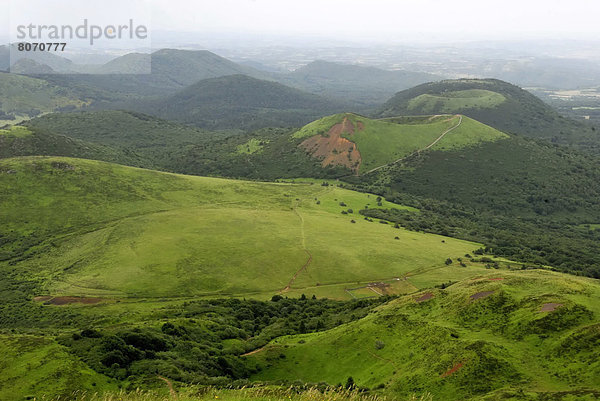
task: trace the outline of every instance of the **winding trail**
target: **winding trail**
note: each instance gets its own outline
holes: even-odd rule
[[[431,143],[425,147],[417,150],[413,152],[408,155],[394,161],[372,169],[364,173],[366,175],[383,168],[397,163],[423,151],[425,151],[436,145],[443,137],[460,126],[462,122],[463,116],[461,115],[457,115],[454,117],[459,117],[459,121],[456,125],[450,128],[445,131],[437,138]]]
[[[290,290],[292,285],[300,273],[306,270],[312,261],[312,255],[306,247],[306,239],[304,225],[305,225],[303,216],[299,213],[298,209],[299,201],[294,205],[293,211],[300,218],[301,222],[301,231],[302,247],[305,253],[307,254],[308,258],[304,265],[297,271],[295,273],[287,285],[287,286],[282,289],[281,292],[286,292]]]
[[[263,347],[258,348],[254,350],[240,355],[241,356],[247,356],[255,354],[264,350],[265,349],[264,345]]]
[[[170,380],[162,376],[158,375],[157,377],[161,380],[165,382],[167,385],[168,386],[171,398],[177,400],[178,398],[177,394]]]
[[[371,356],[377,359],[381,360],[390,364],[396,369],[398,369],[397,365],[390,359],[388,359],[381,357],[374,353],[368,350],[367,349],[367,353]]]

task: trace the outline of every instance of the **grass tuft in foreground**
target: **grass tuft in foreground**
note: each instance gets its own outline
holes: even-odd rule
[[[365,393],[359,389],[349,389],[329,388],[321,389],[317,387],[313,387],[306,390],[299,390],[293,386],[288,388],[270,387],[260,387],[235,389],[218,389],[210,387],[184,395],[173,392],[168,396],[139,390],[130,393],[124,392],[100,394],[96,393],[90,394],[83,392],[74,393],[68,400],[73,401],[169,401],[174,400],[185,401],[277,401],[392,401],[384,396]],[[420,396],[414,395],[407,398],[408,401],[433,401],[432,395],[428,393]],[[64,401],[66,398],[55,398],[50,401]]]

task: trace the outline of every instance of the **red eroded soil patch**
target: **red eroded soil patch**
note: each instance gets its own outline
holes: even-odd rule
[[[32,299],[35,301],[40,302],[44,302],[49,300],[53,298],[52,296],[37,296]]]
[[[490,281],[500,281],[505,279],[501,277],[497,278],[491,278],[487,279]]]
[[[427,301],[433,298],[434,296],[434,294],[429,292],[415,299],[415,302],[419,303]]]
[[[49,299],[44,299],[44,303],[50,305],[66,305],[75,303],[90,304],[95,304],[101,302],[102,298],[81,297],[65,296],[60,297],[42,297],[45,298],[51,298]]]
[[[482,292],[479,292],[470,296],[470,299],[473,300],[481,299],[489,296],[493,294],[495,292],[493,291],[486,291]]]
[[[543,304],[539,312],[550,312],[554,311],[559,308],[563,306],[563,304],[559,303],[546,303],[544,304]]]
[[[357,148],[356,144],[341,136],[345,133],[351,134],[354,133],[354,127],[351,121],[350,122],[346,116],[342,122],[332,126],[326,135],[316,135],[305,140],[299,145],[314,157],[322,160],[322,167],[333,165],[344,166],[349,168],[357,173],[361,162],[360,153]],[[357,128],[361,129],[362,124],[359,124]]]
[[[463,363],[456,363],[452,368],[445,372],[441,374],[441,376],[442,378],[447,377],[453,374],[461,368],[463,367]]]

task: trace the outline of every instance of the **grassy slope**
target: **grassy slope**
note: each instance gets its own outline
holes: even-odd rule
[[[166,296],[259,292],[275,292],[283,287],[308,259],[302,244],[314,255],[307,274],[300,274],[294,287],[329,283],[362,281],[402,275],[418,268],[441,266],[446,258],[459,256],[478,248],[477,244],[402,230],[339,213],[350,208],[356,212],[368,204],[375,206],[375,197],[338,188],[313,185],[268,184],[173,175],[84,160],[53,158],[5,159],[0,163],[3,213],[2,217],[3,257],[11,259],[24,254],[29,258],[13,262],[22,275],[43,282],[47,292],[75,295]],[[382,207],[400,207],[383,202]]]
[[[7,158],[19,156],[46,155],[65,156],[107,161],[112,162],[137,166],[146,166],[150,165],[150,161],[145,160],[142,156],[134,152],[94,143],[87,142],[62,135],[57,135],[33,130],[27,126],[12,126],[6,129],[0,130],[0,158]]]
[[[451,92],[446,92],[440,95],[428,94],[420,95],[410,100],[408,104],[408,110],[412,112],[437,113],[452,113],[456,111],[467,108],[492,108],[500,104],[507,99],[499,93],[481,89],[473,89],[471,90],[463,90]]]
[[[115,391],[117,387],[116,383],[107,377],[97,373],[69,353],[67,349],[57,344],[51,339],[38,336],[25,335],[11,336],[1,335],[0,340],[0,352],[2,356],[0,363],[0,371],[2,375],[0,379],[0,399],[5,401],[22,400],[33,395],[46,394],[57,396],[69,396],[75,392]]]
[[[587,151],[591,147],[598,148],[597,135],[587,125],[560,116],[554,109],[532,94],[518,87],[499,80],[489,79],[457,79],[429,83],[399,92],[381,107],[376,116],[383,117],[402,115],[451,113],[456,114],[463,114],[504,132],[520,134],[538,138],[551,139],[559,143],[567,143],[583,146]],[[478,95],[467,98],[455,96],[473,94],[473,90]],[[484,96],[488,92],[492,92]]]
[[[0,111],[19,117],[33,116],[37,113],[44,112],[51,112],[58,108],[68,106],[82,106],[85,102],[70,91],[60,88],[40,79],[14,74],[0,72]],[[9,120],[2,120],[0,117],[0,126],[5,123],[10,123],[15,121]]]
[[[377,312],[361,320],[324,332],[276,339],[266,350],[251,356],[264,369],[253,378],[262,380],[297,379],[313,382],[343,383],[351,375],[359,385],[374,386],[384,383],[387,392],[399,396],[426,389],[432,392],[435,400],[478,399],[486,393],[505,394],[508,399],[530,399],[525,394],[599,388],[600,366],[597,346],[600,308],[595,301],[600,294],[600,287],[596,281],[543,271],[515,272],[499,271],[464,280],[444,290],[433,290],[435,297],[428,302],[416,303],[413,296],[406,296],[383,306]],[[542,304],[550,302],[564,303],[563,307],[552,313],[539,313]],[[481,291],[494,291],[493,296],[472,302],[470,296]],[[441,376],[459,362],[463,367],[447,378]],[[502,281],[487,280],[501,277]]]
[[[452,150],[461,149],[485,143],[493,142],[504,139],[508,139],[509,136],[491,127],[469,118],[465,116],[463,116],[460,126],[450,132],[430,149],[435,150]]]
[[[331,127],[346,118],[350,119],[355,127],[354,134],[344,133],[346,138],[356,143],[362,159],[360,172],[365,172],[377,167],[393,162],[414,152],[423,149],[435,141],[441,134],[455,126],[459,123],[459,116],[438,116],[426,119],[410,118],[391,118],[383,120],[375,120],[349,113],[329,116],[310,123],[294,133],[293,137],[297,139],[326,134]],[[432,148],[437,150],[456,149],[509,137],[494,129],[469,118],[463,117],[461,125],[446,136]],[[359,121],[365,127],[361,130],[357,129]]]

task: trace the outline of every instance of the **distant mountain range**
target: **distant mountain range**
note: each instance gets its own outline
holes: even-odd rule
[[[65,58],[49,53],[32,52],[24,53],[19,52],[20,58],[10,60],[8,46],[0,46],[0,69],[25,74],[40,76],[58,85],[67,86],[85,86],[100,90],[129,95],[143,96],[162,95],[182,89],[201,80],[239,74],[246,75],[254,78],[274,81],[325,97],[336,99],[352,104],[361,109],[373,108],[386,100],[398,91],[440,78],[432,74],[407,71],[388,71],[373,67],[335,63],[318,60],[287,74],[278,73],[255,67],[260,65],[250,63],[238,64],[205,50],[195,51],[188,50],[162,49],[149,54],[135,53],[127,54],[100,65],[78,65]],[[59,73],[61,75],[45,75]]]
[[[267,126],[299,126],[309,122],[322,115],[344,110],[350,104],[339,101],[334,101],[273,82],[254,78],[244,75],[229,75],[222,77],[202,80],[172,95],[162,99],[143,102],[129,107],[164,118],[178,121],[206,128],[259,128]]]
[[[282,75],[279,80],[283,83],[314,93],[327,97],[338,98],[354,102],[359,106],[368,107],[381,104],[397,92],[419,84],[440,79],[440,77],[432,74],[407,71],[402,70],[394,71],[383,70],[375,67],[335,63],[321,60],[317,60],[286,75]]]

